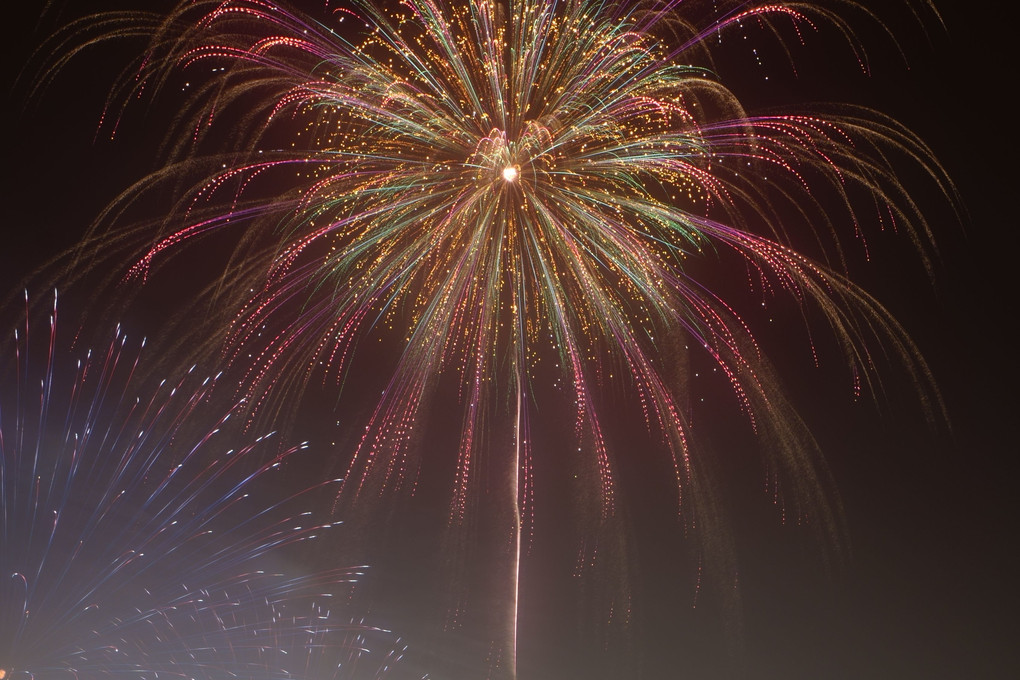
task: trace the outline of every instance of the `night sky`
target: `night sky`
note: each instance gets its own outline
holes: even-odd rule
[[[718,416],[707,410],[699,422],[707,449],[722,457],[719,497],[727,507],[742,599],[734,611],[709,574],[696,598],[690,559],[660,481],[639,469],[624,473],[648,494],[633,492],[635,625],[605,656],[576,620],[589,615],[542,566],[556,561],[539,553],[525,570],[520,673],[522,679],[616,678],[885,679],[1009,678],[1020,675],[1017,577],[1020,573],[1015,492],[1018,361],[1016,332],[1016,176],[1009,104],[1016,83],[1015,37],[1004,19],[962,2],[940,2],[946,29],[927,19],[924,30],[893,11],[889,22],[908,58],[906,65],[874,25],[854,25],[872,57],[870,77],[859,74],[846,51],[816,42],[793,50],[797,75],[778,57],[758,66],[736,45],[718,65],[721,78],[751,111],[815,101],[850,102],[871,106],[899,120],[926,141],[959,189],[961,215],[920,178],[916,198],[931,222],[939,254],[930,278],[905,239],[889,233],[871,240],[871,262],[853,261],[850,274],[889,308],[907,329],[930,364],[950,418],[928,424],[904,373],[889,365],[887,390],[876,403],[854,401],[838,370],[815,369],[800,349],[787,349],[783,331],[774,327],[756,331],[780,372],[782,382],[819,441],[844,510],[847,537],[843,559],[808,529],[782,525],[766,495],[752,435],[731,423],[741,416],[729,405]],[[126,186],[154,169],[162,113],[139,104],[117,140],[93,139],[109,83],[139,44],[104,46],[79,58],[31,99],[27,91],[39,62],[28,58],[50,31],[79,10],[26,2],[15,12],[5,8],[3,246],[0,250],[0,297],[50,279],[33,272],[79,239],[96,215]],[[401,544],[386,553],[401,567],[380,565],[372,585],[373,610],[413,646],[420,640],[422,667],[437,663],[435,678],[484,678],[429,655],[460,643],[430,633],[430,611],[437,599],[405,565],[421,552],[423,565],[437,560],[412,524],[397,532]],[[309,409],[296,427],[314,445],[344,438],[328,409]],[[134,331],[158,337],[160,313],[105,311]],[[169,306],[188,301],[187,283],[182,288],[153,291],[153,299]],[[71,307],[90,296],[70,291]],[[17,318],[10,308],[2,310],[5,325]],[[133,5],[92,2],[96,8]]]

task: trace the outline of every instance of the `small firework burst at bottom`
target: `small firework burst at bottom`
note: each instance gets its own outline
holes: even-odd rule
[[[0,680],[27,680],[112,678],[305,678],[389,677],[404,649],[397,638],[344,612],[350,588],[364,571],[359,567],[325,569],[302,566],[292,549],[331,530],[338,522],[317,520],[310,509],[321,491],[328,500],[332,481],[282,494],[272,477],[307,447],[280,445],[271,435],[245,436],[230,423],[231,408],[217,411],[208,395],[214,381],[188,375],[147,390],[138,377],[141,353],[119,331],[101,351],[69,350],[57,332],[55,304],[48,329],[38,339],[28,325],[14,335],[14,346],[0,361]]]

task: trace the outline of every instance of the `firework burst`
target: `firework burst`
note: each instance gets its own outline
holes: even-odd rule
[[[308,570],[308,576],[280,573],[283,563],[294,559],[287,547],[313,538],[331,528],[298,509],[328,484],[265,503],[267,478],[306,448],[301,446],[280,451],[259,465],[260,451],[272,447],[272,437],[250,438],[244,446],[228,451],[224,443],[231,411],[207,421],[211,383],[188,376],[175,383],[166,382],[147,395],[134,378],[139,356],[119,333],[103,352],[85,352],[75,368],[56,335],[55,308],[47,344],[17,337],[15,361],[4,364],[0,416],[0,675],[7,680],[131,677],[219,678],[382,677],[399,661],[400,647],[386,632],[329,611],[334,595],[341,601],[361,573],[360,568]]]
[[[377,473],[379,486],[399,486],[415,479],[409,443],[441,374],[457,374],[465,407],[451,518],[463,518],[487,419],[508,411],[515,424],[504,447],[527,478],[529,416],[539,364],[551,362],[576,406],[575,430],[590,451],[605,516],[614,512],[613,466],[599,418],[599,391],[621,381],[633,388],[650,427],[664,435],[681,491],[693,474],[682,386],[671,378],[674,345],[706,352],[728,379],[739,403],[756,429],[788,431],[791,412],[771,382],[761,351],[735,307],[689,274],[691,261],[736,253],[763,301],[783,292],[822,317],[844,347],[856,391],[874,387],[879,376],[866,342],[875,334],[891,342],[913,372],[924,373],[899,327],[875,301],[836,270],[793,249],[806,228],[813,240],[831,241],[835,260],[842,259],[835,227],[812,190],[834,195],[844,209],[843,221],[861,228],[854,199],[863,193],[876,205],[875,220],[897,225],[921,245],[929,239],[925,224],[882,154],[894,150],[910,155],[937,182],[943,177],[919,140],[881,115],[746,117],[737,99],[704,68],[688,64],[715,37],[744,22],[785,22],[803,31],[819,16],[845,27],[823,10],[776,4],[718,9],[702,31],[678,20],[688,6],[537,1],[456,5],[410,0],[392,14],[357,2],[358,14],[338,9],[327,27],[272,2],[240,1],[183,4],[157,31],[152,48],[126,88],[164,86],[175,69],[214,74],[188,86],[190,135],[170,135],[182,152],[203,148],[218,120],[242,116],[233,163],[197,184],[165,224],[189,223],[149,247],[131,272],[144,279],[156,263],[188,241],[226,228],[243,231],[247,248],[221,283],[248,300],[235,317],[228,342],[235,361],[244,356],[246,393],[257,410],[323,366],[343,374],[361,338],[390,329],[405,346],[344,483],[356,497]],[[357,42],[338,32],[344,21],[365,26]],[[178,176],[202,164],[193,158],[160,174]],[[681,38],[659,39],[654,27],[669,24]],[[292,139],[289,150],[271,146],[279,134]]]

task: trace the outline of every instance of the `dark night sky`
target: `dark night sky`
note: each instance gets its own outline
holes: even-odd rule
[[[904,245],[888,237],[876,240],[876,258],[854,274],[902,321],[930,363],[950,414],[950,423],[928,426],[911,401],[913,392],[892,374],[888,404],[854,404],[841,386],[826,385],[806,360],[777,356],[785,381],[822,444],[845,509],[851,554],[843,566],[826,570],[820,549],[808,532],[780,526],[762,498],[738,502],[733,519],[744,605],[739,621],[692,609],[686,580],[677,585],[666,559],[649,559],[637,590],[654,596],[632,644],[642,659],[643,677],[791,679],[836,678],[929,679],[1018,677],[1020,670],[1018,515],[1014,498],[1019,371],[1016,334],[1016,187],[1011,112],[1006,102],[1016,84],[1015,39],[1002,19],[962,2],[941,2],[946,30],[930,25],[928,39],[905,23],[903,42],[911,68],[890,59],[877,33],[865,28],[861,37],[877,56],[870,80],[843,67],[808,59],[797,81],[783,76],[780,64],[766,87],[755,72],[723,64],[723,80],[747,102],[841,100],[869,104],[899,119],[928,142],[960,190],[965,217],[958,223],[943,200],[923,195],[942,256],[931,282]],[[53,254],[71,245],[115,193],[152,168],[152,151],[125,134],[117,142],[91,141],[107,86],[127,48],[105,48],[83,58],[26,107],[24,86],[11,89],[12,79],[32,49],[60,19],[53,12],[39,25],[27,6],[22,17],[6,20],[5,57],[4,245],[0,251],[0,294],[16,290],[23,278]],[[591,661],[538,641],[536,659],[523,662],[522,678],[575,678]],[[761,486],[755,470],[733,484],[732,493]],[[718,660],[738,637],[744,646],[737,659]],[[738,447],[716,423],[717,445]],[[638,539],[654,555],[655,535]],[[142,138],[159,134],[135,122]],[[726,636],[720,630],[739,627],[743,633]]]

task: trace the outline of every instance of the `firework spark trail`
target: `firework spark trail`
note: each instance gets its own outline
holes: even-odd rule
[[[273,437],[246,437],[245,445],[227,451],[228,422],[238,406],[217,416],[209,400],[214,381],[187,375],[175,382],[164,382],[147,396],[135,376],[140,356],[119,330],[105,351],[84,353],[76,365],[58,334],[54,304],[46,345],[35,340],[28,325],[14,336],[14,362],[3,361],[4,390],[0,397],[0,669],[7,679],[143,677],[158,673],[180,678],[283,677],[388,677],[401,643],[385,631],[331,612],[325,603],[351,589],[363,568],[309,569],[307,575],[276,573],[279,564],[291,558],[287,547],[316,538],[340,523],[319,521],[301,508],[335,484],[331,481],[287,495],[265,493],[266,480],[306,449],[304,444],[267,456]],[[316,666],[315,676],[292,675],[287,668],[299,662]]]
[[[848,221],[863,245],[865,218],[857,209],[860,195],[877,207],[876,222],[891,219],[925,252],[931,247],[927,225],[888,159],[902,155],[948,194],[952,188],[921,141],[880,114],[847,108],[828,120],[818,115],[746,116],[738,98],[697,62],[716,47],[709,40],[751,24],[777,35],[788,25],[799,35],[824,23],[843,35],[866,71],[860,48],[842,17],[820,5],[740,2],[644,4],[535,0],[507,3],[406,0],[390,14],[366,0],[335,16],[365,26],[357,40],[268,0],[183,3],[155,30],[149,53],[113,96],[115,102],[164,87],[180,68],[196,84],[186,102],[175,152],[200,158],[215,141],[216,120],[242,120],[231,142],[251,160],[224,155],[228,167],[201,178],[182,199],[188,208],[165,219],[171,233],[145,245],[132,274],[144,277],[160,258],[199,236],[229,228],[244,231],[239,271],[227,273],[219,285],[247,299],[234,318],[227,351],[245,373],[245,393],[255,411],[275,413],[286,395],[326,369],[342,376],[356,358],[359,338],[398,337],[404,346],[382,398],[369,416],[341,489],[345,503],[415,486],[422,460],[414,445],[444,374],[455,374],[464,411],[448,518],[457,527],[478,506],[486,475],[513,480],[508,506],[516,539],[532,533],[530,424],[536,403],[551,403],[536,386],[550,370],[572,401],[580,455],[573,462],[595,491],[594,526],[613,521],[617,500],[616,467],[600,410],[606,388],[622,381],[636,391],[646,424],[662,435],[676,480],[678,513],[694,524],[704,461],[694,454],[683,385],[661,347],[689,347],[706,353],[726,377],[756,432],[775,447],[770,469],[787,491],[783,508],[831,531],[834,516],[815,486],[819,466],[812,440],[775,381],[739,305],[710,290],[689,265],[697,260],[736,254],[765,301],[786,292],[810,319],[820,315],[846,356],[855,389],[880,390],[879,362],[869,353],[877,338],[923,386],[931,380],[908,338],[881,305],[841,273],[847,256],[838,236]],[[123,202],[137,201],[169,178],[190,177],[196,166],[185,160],[128,193]],[[823,254],[821,263],[796,250],[805,240]],[[511,437],[493,435],[509,417]],[[667,41],[655,33],[660,25],[674,32]]]

